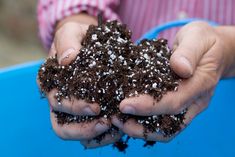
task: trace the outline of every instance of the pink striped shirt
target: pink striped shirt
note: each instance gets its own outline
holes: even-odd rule
[[[99,11],[103,11],[103,16],[107,19],[113,20],[114,19],[118,19],[129,26],[133,33],[133,41],[134,41],[151,28],[157,25],[165,23],[173,20],[185,18],[202,18],[210,20],[218,23],[222,25],[235,25],[235,0],[38,0],[38,7],[37,11],[38,15],[39,31],[39,35],[42,41],[43,45],[47,48],[49,48],[53,39],[53,34],[56,23],[60,20],[68,16],[84,11],[91,15],[96,16]],[[162,33],[160,36],[170,40],[171,44],[178,29],[179,28],[173,28]]]

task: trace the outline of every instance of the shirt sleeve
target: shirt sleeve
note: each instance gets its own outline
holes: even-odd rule
[[[48,50],[50,47],[53,40],[55,26],[57,22],[66,17],[72,15],[85,11],[89,14],[95,16],[100,12],[102,12],[104,19],[109,20],[119,20],[118,16],[115,12],[116,7],[119,5],[119,0],[38,0],[37,13],[37,17],[39,28],[39,36],[41,40],[44,47]]]

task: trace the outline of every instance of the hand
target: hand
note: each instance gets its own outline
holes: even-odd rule
[[[118,132],[113,132],[111,137],[111,133],[106,135],[104,139],[99,143],[92,142],[88,142],[97,136],[104,133],[110,128],[111,124],[107,119],[103,118],[98,119],[92,121],[88,123],[75,123],[77,122],[62,125],[58,124],[56,119],[55,114],[52,110],[68,113],[74,115],[90,115],[94,116],[100,114],[100,109],[99,104],[95,103],[88,103],[83,100],[78,100],[73,97],[72,96],[71,100],[67,99],[63,99],[59,105],[54,95],[58,92],[54,89],[46,94],[49,101],[50,107],[50,113],[51,121],[53,128],[57,135],[63,139],[74,140],[82,140],[82,144],[83,144],[87,147],[93,147],[97,146],[111,143],[118,140],[122,135]],[[85,14],[81,14],[69,17],[68,17],[58,23],[55,33],[54,39],[51,48],[49,52],[49,56],[56,56],[60,65],[66,65],[70,63],[76,57],[79,52],[81,45],[82,40],[85,35],[88,28],[90,24],[96,25],[96,19],[92,17]]]
[[[185,124],[182,128],[189,124],[193,118],[201,112],[207,107],[216,86],[216,85],[221,77],[231,66],[235,60],[234,50],[231,46],[232,44],[230,39],[234,39],[234,34],[232,38],[231,33],[235,34],[235,29],[221,27],[214,28],[203,22],[194,22],[185,26],[177,33],[174,46],[174,52],[170,59],[170,63],[171,67],[177,74],[183,78],[185,78],[180,84],[177,92],[169,92],[158,102],[149,95],[142,95],[138,97],[134,97],[125,99],[120,103],[120,108],[121,112],[129,114],[146,116],[148,115],[171,114],[177,114],[186,108],[188,109],[184,122]],[[144,138],[143,133],[143,127],[132,119],[129,120],[124,124],[116,118],[112,118],[112,123],[121,129],[122,131],[130,136],[137,138]],[[164,135],[153,133],[149,133],[146,140],[157,141],[167,141],[171,139],[163,136]],[[155,103],[155,105],[151,104]]]
[[[123,132],[119,130],[112,129],[107,132],[109,133],[105,133],[101,135],[99,135],[103,137],[101,139],[99,136],[92,139],[88,140],[81,140],[80,143],[86,148],[94,148],[104,146],[115,142],[119,140],[124,134]]]

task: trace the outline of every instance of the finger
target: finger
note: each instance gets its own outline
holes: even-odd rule
[[[194,101],[187,109],[187,111],[184,117],[183,124],[181,125],[181,129],[178,131],[172,136],[167,140],[169,140],[173,139],[175,137],[186,128],[197,115],[207,108],[209,100],[208,96],[207,98],[202,99],[197,101]]]
[[[117,117],[113,117],[112,122],[112,124],[116,126],[122,130],[123,132],[127,134],[131,137],[143,139],[149,141],[153,141],[168,142],[171,138],[172,137],[167,137],[165,136],[159,132],[146,132],[145,134],[144,127],[140,124],[135,121],[137,120],[131,119],[127,120],[125,123],[121,122]]]
[[[57,56],[56,55],[55,43],[53,42],[52,44],[48,55],[53,57]]]
[[[63,139],[68,140],[81,140],[90,139],[95,137],[103,133],[109,129],[110,128],[110,124],[107,119],[104,118],[98,119],[93,120],[89,122],[82,122],[80,123],[72,122],[68,124],[64,124],[62,125],[57,123],[57,121],[55,113],[51,111],[50,113],[51,121],[53,129],[57,135]]]
[[[198,64],[203,55],[213,46],[216,40],[216,39],[209,30],[211,30],[211,26],[210,26],[204,22],[194,22],[187,25],[180,30],[176,37],[176,39],[174,49],[175,49],[170,59],[170,64],[173,70],[180,76],[184,78],[188,78],[193,75],[194,71],[195,71]]]
[[[171,114],[177,114],[179,113],[189,105],[192,100],[194,100],[201,96],[206,95],[212,96],[213,93],[212,93],[211,89],[214,88],[218,80],[213,78],[209,75],[207,73],[203,73],[199,71],[198,70],[194,76],[186,80],[184,80],[179,84],[177,92],[169,92],[163,96],[161,100],[157,102],[154,98],[149,95],[144,94],[137,97],[133,97],[124,99],[120,104],[119,108],[121,112],[128,114],[141,115],[145,116],[148,115]]]
[[[109,133],[105,133],[100,141],[99,140],[95,138],[90,140],[83,140],[79,142],[86,148],[94,148],[103,146],[111,144],[116,142],[124,135],[123,132],[115,130],[113,130]]]
[[[116,126],[122,130],[125,133],[132,137],[145,139],[146,140],[155,141],[168,142],[171,140],[181,132],[192,120],[196,116],[204,110],[208,105],[210,98],[209,96],[203,98],[193,102],[187,109],[187,111],[184,118],[183,123],[181,126],[181,129],[172,135],[170,136],[165,136],[159,132],[148,132],[144,134],[144,129],[142,125],[136,122],[136,120],[132,119],[128,120],[123,124],[117,117],[113,117],[112,120],[112,124]]]
[[[143,125],[140,124],[135,121],[137,120],[131,119],[127,120],[125,123],[121,122],[117,117],[112,117],[112,124],[119,128],[120,129],[125,133],[129,135],[131,137],[137,138],[144,139],[148,141],[158,141],[165,142],[169,140],[169,139],[162,134],[158,132],[151,132],[145,133]]]
[[[84,100],[80,100],[76,99],[73,97],[70,98],[72,99],[62,99],[60,103],[58,103],[57,98],[56,100],[55,96],[58,91],[55,89],[54,89],[47,94],[47,95],[49,102],[53,109],[53,110],[63,112],[74,115],[98,115],[100,112],[100,108],[99,104],[95,103],[88,103]]]
[[[89,26],[80,24],[73,22],[69,22],[65,24],[56,32],[56,33],[54,41],[55,43],[55,47],[57,52],[57,56],[59,64],[65,65],[70,63],[73,59],[74,60],[77,55],[78,54],[81,47],[81,43],[83,38],[85,35],[88,28],[88,27]]]
[[[187,109],[187,111],[185,115],[184,122],[184,126],[182,126],[182,129],[188,125],[192,120],[194,118],[200,113],[208,107],[208,104],[210,100],[210,97],[208,96],[206,97],[205,97],[201,99],[199,99],[193,102]]]

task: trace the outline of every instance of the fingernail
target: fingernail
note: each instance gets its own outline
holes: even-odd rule
[[[107,129],[107,125],[99,123],[97,123],[95,127],[95,131],[98,132],[103,132]]]
[[[135,109],[131,106],[125,106],[120,110],[124,113],[129,114],[135,114]]]
[[[69,58],[69,55],[73,53],[75,53],[75,49],[73,48],[69,48],[71,49],[67,49],[65,52],[64,50],[63,54],[59,57],[58,61],[60,65],[64,59]]]
[[[86,115],[95,115],[95,114],[91,109],[90,107],[86,107],[83,109],[83,113]]]
[[[188,70],[189,68],[189,72],[191,76],[193,73],[193,68],[191,64],[188,59],[182,56],[179,58],[179,61],[184,64],[187,68]]]

